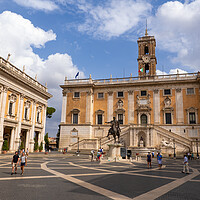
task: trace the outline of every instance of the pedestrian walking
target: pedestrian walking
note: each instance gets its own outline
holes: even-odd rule
[[[152,153],[152,158],[154,158],[154,150]]]
[[[94,159],[94,155],[95,151],[93,150],[91,150],[91,161],[92,163]]]
[[[184,166],[183,164],[183,169],[182,173],[186,173],[189,174],[189,168],[188,163],[188,159],[187,155],[184,155],[184,164],[183,162]]]
[[[27,157],[26,157],[24,152],[23,151],[21,158],[20,157],[21,167],[21,175],[23,175],[24,171],[24,166],[26,165],[27,167]]]
[[[11,175],[15,174],[14,173],[14,170],[16,175],[17,173],[17,165],[19,161],[19,156],[17,151],[16,150],[14,157],[13,155],[12,164],[12,170]]]
[[[148,168],[151,168],[151,156],[150,152],[148,152],[147,159],[147,164]]]
[[[162,165],[162,155],[159,153],[158,152],[157,158],[159,169],[161,169]]]
[[[29,153],[29,149],[27,148],[26,155],[28,158]]]
[[[191,156],[191,160],[194,160],[194,154],[192,152]]]

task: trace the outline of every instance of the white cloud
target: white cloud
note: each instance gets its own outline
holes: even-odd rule
[[[200,56],[199,58],[200,47],[199,43],[200,37],[200,0],[195,0],[193,1],[187,1],[183,3],[176,1],[172,1],[165,3],[159,7],[154,17],[150,18],[151,22],[150,24],[152,29],[151,32],[156,37],[159,49],[165,50],[176,54],[176,56],[171,59],[172,62],[181,64],[185,66],[189,66],[193,70],[200,70]]]
[[[151,4],[143,0],[142,1],[136,0],[108,0],[105,4],[101,5],[101,4],[95,6],[91,4],[85,3],[79,4],[79,9],[85,13],[86,19],[83,24],[79,25],[78,30],[82,32],[85,32],[94,36],[95,37],[110,39],[112,37],[117,37],[131,31],[136,30],[139,22],[144,20],[149,14],[152,8]]]
[[[50,0],[12,0],[16,3],[21,6],[27,7],[28,8],[32,8],[37,10],[50,11],[56,10],[59,9],[58,5],[56,5],[56,3]]]
[[[58,53],[51,55],[45,60],[39,57],[39,55],[35,54],[32,47],[39,48],[45,48],[46,42],[52,41],[56,39],[56,34],[52,30],[48,31],[45,31],[40,28],[36,27],[28,20],[17,14],[13,13],[9,11],[4,11],[0,16],[0,31],[0,39],[0,56],[6,58],[7,58],[8,53],[11,53],[10,62],[14,64],[17,67],[21,69],[24,64],[26,67],[26,73],[33,77],[37,74],[38,79],[43,85],[46,81],[48,86],[49,91],[54,97],[50,101],[50,105],[56,108],[58,110],[55,114],[54,119],[52,119],[53,123],[58,125],[60,122],[62,95],[59,85],[64,83],[65,75],[69,78],[74,78],[75,74],[80,71],[80,73],[80,77],[84,78],[84,73],[79,70],[72,62],[72,58],[67,54],[62,54]],[[57,126],[53,127],[51,125],[49,130],[54,130],[54,134],[57,129]]]
[[[174,68],[176,69],[170,69],[169,73],[168,73],[164,71],[158,70],[157,68],[156,72],[156,75],[162,75],[175,74],[183,74],[188,73],[188,72],[179,68]]]

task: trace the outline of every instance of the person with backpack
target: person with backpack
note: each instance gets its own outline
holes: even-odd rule
[[[157,158],[159,169],[161,169],[162,165],[162,155],[159,153],[158,152]]]

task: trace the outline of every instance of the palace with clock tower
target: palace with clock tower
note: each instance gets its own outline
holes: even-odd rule
[[[114,140],[108,140],[107,135],[110,125],[105,122],[111,121],[114,117],[119,121],[121,129],[121,134],[120,141],[123,146],[134,153],[145,154],[150,151],[160,151],[165,155],[173,155],[174,151],[178,155],[188,152],[193,152],[195,155],[199,146],[200,134],[200,73],[177,74],[165,75],[156,75],[156,68],[157,61],[155,52],[156,48],[156,41],[154,36],[149,36],[146,29],[145,36],[138,38],[138,77],[131,77],[115,78],[111,77],[106,79],[92,79],[91,74],[88,79],[77,79],[69,80],[65,77],[64,84],[60,86],[63,92],[63,98],[60,128],[60,136],[59,149],[61,150],[67,147],[72,150],[83,149],[88,150],[97,149],[103,146],[104,150],[108,149],[108,144],[114,143]]]

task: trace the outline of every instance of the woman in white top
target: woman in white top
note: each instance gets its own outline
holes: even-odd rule
[[[21,171],[22,169],[21,175],[23,175],[24,171],[24,166],[26,165],[27,167],[27,159],[24,152],[23,151],[21,158],[20,157],[21,167]]]

